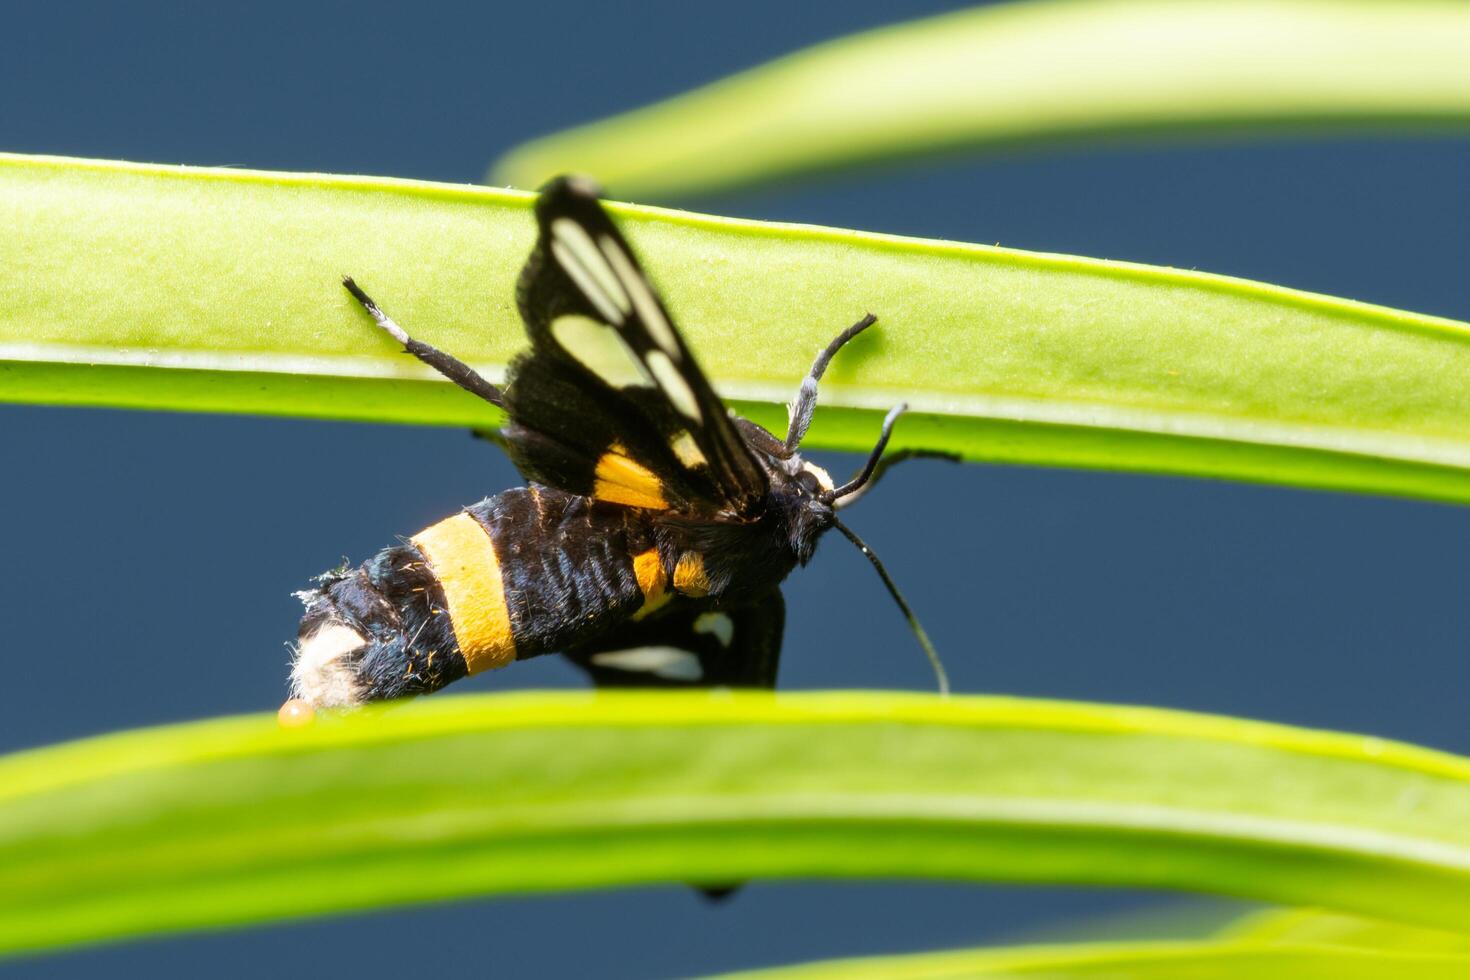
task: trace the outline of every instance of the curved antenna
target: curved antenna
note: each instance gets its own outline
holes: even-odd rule
[[[834,517],[832,524],[861,551],[873,565],[893,598],[901,610],[924,652],[934,673],[940,696],[948,696],[950,692],[949,681],[940,657],[914,613],[879,559],[869,546],[849,528]]]
[[[889,411],[885,417],[878,440],[861,470],[850,481],[823,494],[821,499],[828,504],[833,504],[842,498],[860,492],[872,476],[886,448],[896,421],[908,408],[907,403],[901,403]]]
[[[811,423],[817,399],[817,385],[833,357],[846,343],[876,322],[877,317],[868,312],[864,317],[843,331],[818,355],[809,373],[800,386],[797,397],[789,407],[788,430],[784,442],[784,451],[787,458],[796,450]]]

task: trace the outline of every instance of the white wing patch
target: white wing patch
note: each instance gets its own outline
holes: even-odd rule
[[[697,617],[694,622],[693,628],[696,633],[714,635],[723,648],[729,648],[734,638],[734,623],[727,614],[719,612],[706,612]]]
[[[621,324],[632,310],[631,302],[618,277],[584,228],[571,218],[556,218],[551,225],[552,235],[551,250],[557,261],[609,323]]]
[[[594,665],[626,671],[646,673],[665,679],[684,681],[699,681],[704,675],[698,658],[690,652],[669,646],[651,646],[610,652],[595,653],[590,659]]]
[[[610,236],[602,235],[600,241],[601,248],[612,268],[620,278],[631,299],[633,306],[658,345],[673,358],[680,358],[679,346],[672,326],[663,314],[647,283],[630,258]]]
[[[668,356],[661,351],[649,351],[645,358],[648,367],[659,386],[677,410],[686,417],[696,423],[702,422],[702,414],[697,400],[691,388]]]
[[[671,448],[675,455],[686,468],[692,469],[708,465],[708,460],[697,444],[692,434],[686,430],[680,430],[670,443]]]
[[[555,340],[564,350],[596,376],[615,389],[640,386],[655,387],[656,381],[616,329],[585,316],[569,314],[557,318],[551,325],[551,332]]]

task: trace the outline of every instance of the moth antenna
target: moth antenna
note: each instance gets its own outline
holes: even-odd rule
[[[936,679],[938,690],[942,697],[951,693],[948,676],[939,655],[913,611],[877,556],[869,546],[854,532],[841,522],[834,518],[833,523],[870,561],[905,617],[923,650]]]
[[[861,470],[850,481],[824,494],[823,498],[827,503],[832,504],[844,497],[857,493],[862,490],[872,476],[886,448],[896,421],[908,408],[907,403],[901,403],[889,411],[885,417],[878,440]]]
[[[810,426],[817,401],[817,386],[830,362],[839,350],[853,338],[876,322],[877,317],[868,312],[858,321],[838,335],[818,356],[800,387],[796,398],[788,407],[788,431],[784,441],[784,452],[787,457],[795,451]]]

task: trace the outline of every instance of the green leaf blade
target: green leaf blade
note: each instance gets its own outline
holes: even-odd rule
[[[1337,946],[1419,953],[1440,953],[1470,956],[1470,935],[1416,927],[1394,922],[1352,916],[1309,908],[1262,910],[1242,917],[1219,931],[1219,938],[1226,941],[1255,944]]]
[[[0,951],[12,952],[152,932],[218,926],[460,896],[649,883],[816,877],[893,877],[1118,884],[1191,889],[1328,907],[1470,933],[1470,761],[1378,740],[1153,710],[1012,700],[863,694],[582,696],[543,694],[440,699],[322,720],[306,730],[279,730],[266,718],[231,719],[118,735],[0,759]]]
[[[879,314],[879,325],[845,350],[826,376],[811,448],[866,449],[884,410],[902,399],[914,410],[898,427],[894,445],[950,450],[970,459],[1214,476],[1466,502],[1470,488],[1470,325],[1209,274],[1081,258],[613,205],[713,381],[741,412],[780,430],[782,410],[818,348],[867,309]],[[146,166],[0,155],[0,342],[0,400],[219,411],[470,426],[495,424],[495,411],[434,376],[377,332],[337,282],[352,273],[412,332],[497,377],[525,341],[512,292],[534,232],[528,194],[406,181]]]
[[[1470,957],[1324,948],[1307,945],[1270,947],[1230,943],[1170,943],[1156,942],[984,949],[838,960],[723,975],[725,980],[936,980],[1026,977],[1056,980],[1177,980],[1332,980],[1459,980],[1470,968]]]
[[[1160,0],[1051,0],[988,6],[888,27],[821,44],[665,101],[525,144],[506,155],[492,169],[491,182],[531,188],[565,170],[596,174],[621,197],[663,199],[876,159],[922,155],[963,147],[1012,147],[1065,139],[1365,128],[1465,127],[1470,117],[1470,13],[1462,4],[1440,0],[1237,0],[1181,4]]]

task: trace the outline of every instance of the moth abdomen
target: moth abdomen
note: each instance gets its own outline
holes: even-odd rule
[[[489,498],[417,533],[405,544],[387,548],[355,570],[331,576],[317,589],[302,595],[307,605],[292,674],[293,695],[319,707],[339,707],[433,691],[465,675],[505,666],[514,660],[563,650],[634,615],[649,601],[660,597],[667,579],[650,544],[651,536],[627,511],[547,488],[520,488]],[[655,569],[636,557],[653,551]]]
[[[358,568],[325,581],[319,589],[302,595],[307,607],[298,631],[298,647],[292,673],[293,695],[322,707],[342,707],[434,690],[468,673],[446,612],[442,586],[428,567],[420,550],[411,544],[387,548]]]

